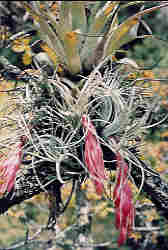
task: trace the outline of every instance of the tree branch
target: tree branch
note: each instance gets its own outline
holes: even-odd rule
[[[5,196],[0,199],[0,214],[2,214],[6,212],[9,208],[24,201],[24,200],[32,198],[35,195],[41,193],[39,192],[44,192],[44,187],[45,185],[45,190],[48,191],[53,190],[53,188],[59,192],[60,184],[57,180],[53,181],[48,184],[49,183],[47,179],[44,177],[49,176],[44,171],[44,169],[39,167],[37,171],[38,176],[35,176],[31,169],[27,170],[28,171],[24,174],[20,174],[16,179],[16,184],[14,188]]]
[[[145,175],[144,182],[142,190],[143,194],[144,192],[146,196],[147,197],[155,204],[156,208],[160,214],[161,215],[168,219],[168,183],[163,179],[161,177],[158,173],[158,175],[154,175],[154,174],[150,172],[150,168],[148,168],[143,162],[144,168],[145,169],[149,171],[145,171]],[[139,186],[140,186],[142,177],[140,168],[134,168],[131,173],[131,174],[134,179],[136,185]]]
[[[43,188],[48,181],[43,177],[48,175],[45,173],[44,168],[38,167],[38,182],[36,175],[35,177],[31,170],[27,170],[26,174],[18,176],[16,180],[17,184],[15,187],[7,196],[0,199],[0,214],[2,214],[8,210],[12,206],[20,203],[27,199],[28,199],[41,192],[45,192]],[[149,171],[145,171],[145,177],[144,184],[142,190],[145,194],[155,205],[159,213],[163,216],[168,219],[168,183],[163,179],[162,179],[160,175],[154,175]],[[134,179],[136,185],[140,187],[141,181],[141,170],[135,166],[132,171],[132,176]],[[48,191],[55,189],[56,190],[60,189],[60,184],[57,180],[52,182],[44,188]],[[144,163],[144,168],[150,170]],[[40,180],[41,186],[39,183]]]

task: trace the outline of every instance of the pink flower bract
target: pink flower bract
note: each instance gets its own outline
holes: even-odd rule
[[[118,240],[118,246],[123,245],[127,238],[127,234],[131,231],[133,224],[134,219],[135,211],[133,203],[132,191],[128,183],[128,166],[124,160],[121,156],[120,153],[117,153],[117,168],[118,174],[115,188],[114,189],[113,195],[114,199],[114,203],[116,210],[116,220],[115,222],[116,228],[120,230],[120,234]]]
[[[87,133],[85,139],[85,151],[84,153],[85,163],[91,176],[96,188],[96,192],[100,195],[102,194],[103,190],[103,185],[102,181],[106,179],[104,167],[104,163],[102,150],[97,137],[96,136],[96,130],[93,125],[90,121],[88,123],[88,119],[86,115],[83,115],[82,118],[82,123],[85,128]]]
[[[0,187],[0,193],[3,194],[7,191],[8,192],[10,192],[14,184],[16,175],[17,172],[21,163],[22,143],[19,143],[16,147],[16,151],[12,151],[8,154],[7,159],[3,160],[0,164],[0,178],[1,182]]]

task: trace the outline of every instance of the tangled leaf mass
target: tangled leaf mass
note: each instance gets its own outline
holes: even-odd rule
[[[142,136],[145,131],[152,105],[152,98],[146,94],[143,87],[138,87],[129,80],[126,80],[126,73],[123,77],[119,72],[121,68],[111,64],[110,66],[104,66],[103,69],[93,71],[85,80],[81,79],[82,87],[70,86],[57,75],[55,79],[50,79],[44,76],[40,79],[31,79],[22,90],[24,93],[20,100],[20,118],[17,125],[19,137],[24,135],[25,139],[23,163],[31,163],[27,165],[35,171],[41,166],[53,170],[54,175],[53,178],[58,180],[62,183],[74,178],[84,178],[88,173],[84,160],[85,138],[87,134],[84,130],[82,123],[82,116],[86,115],[93,124],[96,130],[96,135],[102,147],[105,167],[109,170],[115,168],[115,155],[118,150],[130,164],[142,166],[138,160],[138,152]]]
[[[22,162],[27,165],[26,168],[31,168],[34,174],[37,175],[39,166],[53,173],[45,177],[51,180],[58,180],[62,183],[75,178],[76,179],[84,180],[89,174],[86,166],[84,160],[85,138],[87,134],[82,124],[82,116],[85,115],[95,127],[96,133],[95,135],[99,141],[103,152],[104,165],[106,169],[110,170],[115,168],[115,154],[119,151],[124,158],[132,165],[143,167],[138,158],[139,148],[141,144],[141,140],[150,115],[153,99],[149,93],[151,91],[135,85],[137,81],[129,80],[126,73],[123,69],[123,65],[114,63],[109,61],[100,67],[98,66],[88,77],[81,77],[81,80],[75,85],[71,81],[56,74],[55,78],[50,78],[41,72],[40,75],[19,75],[25,80],[25,85],[19,86],[20,93],[15,101],[17,106],[15,123],[16,131],[15,137],[7,138],[3,143],[9,145],[24,137],[23,157]]]
[[[60,194],[61,186],[70,181],[82,183],[87,177],[91,177],[99,194],[102,194],[104,187],[103,183],[109,181],[104,170],[108,172],[116,168],[117,156],[118,152],[126,162],[129,169],[128,174],[128,178],[133,179],[130,175],[132,169],[137,168],[140,170],[141,180],[139,184],[139,192],[141,191],[144,181],[145,172],[157,176],[157,174],[143,163],[140,159],[140,148],[143,141],[143,135],[149,124],[148,123],[153,106],[153,98],[151,94],[151,90],[136,85],[136,81],[129,79],[128,74],[125,70],[125,66],[121,63],[114,63],[109,59],[105,62],[100,64],[87,76],[80,76],[78,82],[74,83],[56,73],[53,77],[49,77],[42,71],[36,74],[31,73],[19,74],[17,78],[24,80],[24,84],[20,85],[17,89],[16,93],[12,93],[15,103],[16,108],[14,112],[14,117],[9,113],[7,118],[13,121],[15,133],[2,140],[3,144],[10,148],[16,143],[23,141],[22,152],[22,162],[23,166],[17,171],[17,175],[13,190],[13,196],[18,197],[22,194],[28,198],[35,192],[43,191],[47,192],[49,185],[56,183],[58,188],[54,194],[57,198],[57,211],[63,212],[68,203],[63,207]],[[89,150],[94,144],[98,151],[92,154]],[[31,178],[26,178],[27,188],[25,188],[25,182],[20,181],[30,174]],[[94,165],[96,161],[95,156],[98,158],[100,164],[94,169]]]

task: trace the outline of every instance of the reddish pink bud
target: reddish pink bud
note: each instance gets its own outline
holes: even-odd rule
[[[128,167],[126,163],[119,153],[117,153],[117,169],[118,173],[117,178],[116,185],[114,189],[113,195],[114,199],[114,203],[116,210],[116,220],[115,222],[116,228],[120,230],[120,234],[118,240],[118,244],[119,246],[123,244],[126,241],[127,235],[131,230],[133,225],[135,210],[133,205],[132,196],[132,192],[130,187],[128,183],[128,176],[127,178]]]
[[[19,143],[17,146],[17,147],[16,151],[12,152],[9,153],[7,159],[3,160],[0,164],[0,178],[1,182],[0,187],[0,193],[3,194],[7,191],[10,192],[14,184],[16,175],[17,172],[21,163],[21,155],[22,143]]]
[[[96,192],[98,195],[102,195],[103,191],[103,185],[100,181],[94,180],[95,188],[96,188]]]
[[[118,238],[118,246],[121,246],[125,241],[127,237],[127,231],[126,227],[122,227],[120,231],[120,234]]]
[[[87,116],[85,115],[83,115],[82,119],[82,123],[85,128],[87,133],[85,139],[85,150],[84,154],[85,160],[86,165],[91,175],[96,188],[96,192],[100,195],[102,194],[103,190],[103,185],[102,181],[106,179],[104,167],[104,163],[102,150],[99,142],[97,137],[96,136],[96,130],[91,122],[88,122]]]

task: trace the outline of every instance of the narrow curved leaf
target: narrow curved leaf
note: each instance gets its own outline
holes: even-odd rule
[[[138,25],[139,19],[141,17],[146,14],[150,13],[161,8],[168,6],[168,3],[166,3],[161,5],[146,9],[142,11],[140,11],[136,14],[128,18],[125,22],[121,23],[118,27],[111,32],[111,34],[107,34],[110,36],[110,40],[109,38],[108,43],[106,46],[106,50],[104,53],[105,56],[107,56],[110,54],[112,54],[122,46],[127,43],[135,39],[136,38],[136,34],[129,34],[132,28]]]
[[[88,30],[88,34],[90,34],[93,36],[88,36],[86,40],[82,52],[81,50],[81,55],[82,61],[83,61],[86,68],[89,68],[90,65],[94,63],[93,62],[95,55],[91,58],[90,56],[97,53],[94,53],[94,52],[99,45],[98,42],[101,42],[101,32],[103,37],[106,34],[103,34],[105,25],[109,19],[115,12],[116,11],[119,4],[119,2],[115,1],[111,3],[107,2],[107,4],[99,10],[95,17]],[[94,35],[98,35],[98,36],[94,36]],[[100,38],[99,35],[99,33],[100,34]]]
[[[79,73],[81,70],[81,63],[79,54],[78,45],[79,41],[77,37],[77,33],[73,31],[71,32],[67,32],[65,35],[64,42],[64,46],[67,58],[68,65],[67,66],[70,72],[73,74]]]
[[[39,34],[42,38],[48,45],[51,49],[53,49],[58,57],[58,61],[60,61],[60,63],[66,64],[66,59],[63,46],[62,45],[58,37],[54,32],[48,23],[46,22],[45,17],[46,15],[48,18],[47,11],[43,12],[39,10],[40,14],[36,11],[35,10],[32,6],[27,3],[23,2],[22,4],[26,9],[33,17],[39,24],[40,26],[38,30]]]
[[[135,17],[131,19],[127,19],[124,23],[121,24],[110,33],[112,34],[109,34],[110,38],[108,41],[108,45],[106,45],[106,50],[104,54],[107,56],[107,55],[112,54],[117,50],[123,45],[126,43],[127,43],[133,39],[135,39],[135,35],[133,38],[130,34],[129,36],[128,34],[132,28],[133,27],[138,24],[139,20],[137,17]]]

